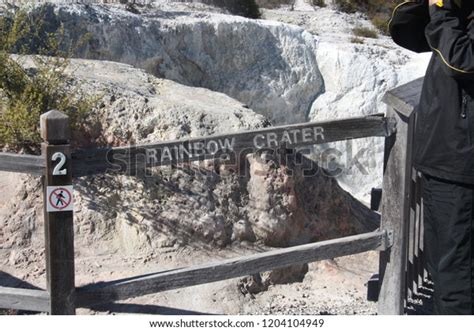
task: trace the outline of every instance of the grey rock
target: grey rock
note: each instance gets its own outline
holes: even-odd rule
[[[282,247],[374,230],[378,224],[378,216],[366,208],[339,187],[335,179],[329,177],[310,160],[304,157],[298,162],[290,161],[283,165],[277,160],[262,161],[257,155],[249,155],[241,172],[225,171],[228,166],[215,161],[195,162],[175,168],[163,167],[154,169],[150,176],[136,177],[101,175],[75,179],[75,207],[81,211],[75,214],[75,230],[78,241],[86,245],[106,241],[109,249],[118,249],[131,254],[145,253],[164,246],[177,245],[211,245],[222,247],[234,241],[257,241],[270,246]],[[131,143],[146,143],[253,129],[265,126],[265,118],[225,95],[200,88],[189,87],[151,76],[140,70],[127,65],[102,61],[72,60],[69,70],[74,82],[81,82],[85,92],[103,94],[102,105],[91,112],[99,119],[101,130],[83,143],[96,144],[103,142],[116,146]],[[7,190],[6,201],[2,207],[3,237],[7,238],[4,244],[7,248],[42,247],[42,193],[39,179],[21,175],[10,178],[10,186],[20,190]],[[304,174],[305,169],[315,169],[312,177]],[[26,57],[21,59],[25,66],[31,65]],[[20,207],[12,208],[20,201]]]
[[[87,32],[92,36],[86,46],[78,50],[76,56],[104,60],[109,60],[136,65],[159,77],[166,78],[190,86],[203,87],[226,94],[244,103],[257,112],[265,115],[274,123],[293,123],[306,121],[312,102],[323,90],[323,82],[316,60],[316,38],[301,28],[280,23],[247,19],[241,17],[207,12],[166,10],[150,7],[138,14],[134,14],[117,5],[53,4],[47,13],[48,19],[63,24],[67,41],[76,42]]]

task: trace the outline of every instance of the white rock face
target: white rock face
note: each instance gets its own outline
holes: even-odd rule
[[[87,10],[81,7],[57,7],[59,19],[67,24],[87,21],[88,30],[97,35],[97,52],[108,54],[105,58],[138,65],[155,74],[189,85],[206,87],[213,90],[223,92],[245,103],[277,124],[336,119],[385,112],[385,106],[381,101],[385,92],[399,85],[423,75],[430,55],[417,55],[401,49],[385,36],[381,36],[377,39],[363,39],[363,44],[352,43],[352,29],[356,27],[374,28],[363,15],[340,13],[331,7],[321,8],[311,6],[305,1],[298,1],[293,12],[286,9],[264,10],[264,17],[271,21],[257,21],[219,14],[189,12],[185,15],[179,15],[171,10],[162,13],[152,12],[140,15],[130,15],[117,8],[94,7]],[[383,139],[373,138],[352,141],[349,150],[346,142],[317,147],[312,157],[317,160],[326,149],[335,147],[341,154],[334,164],[321,164],[330,167],[340,167],[343,171],[338,177],[339,182],[354,195],[367,202],[372,187],[380,187],[383,155]],[[291,25],[276,23],[275,20],[298,25],[304,30]],[[94,49],[90,48],[86,51],[87,56],[92,56]],[[89,17],[97,17],[100,25]]]
[[[309,11],[311,12],[315,10],[314,6],[310,3],[312,3],[312,0],[296,0],[294,1],[293,10],[298,11]]]
[[[336,45],[329,42],[321,42],[317,54],[318,62],[325,81],[325,91],[313,104],[310,115],[311,120],[325,120],[363,115],[367,115],[385,112],[386,107],[381,100],[386,91],[424,75],[425,70],[429,56],[412,56],[399,49],[388,50],[383,47],[371,45],[340,44]],[[340,143],[335,143],[328,146],[320,146],[319,150],[329,147],[338,149],[342,154],[338,165],[344,170],[338,181],[347,189],[357,197],[366,201],[370,198],[369,194],[372,187],[381,187],[381,181],[383,165],[384,138],[369,138]],[[353,152],[347,148],[349,143]],[[356,164],[356,160],[360,160],[360,165]],[[347,161],[353,157],[353,162]]]
[[[227,94],[248,105],[257,112],[266,116],[275,124],[283,124],[316,120],[328,120],[385,112],[385,105],[380,101],[387,90],[424,75],[430,54],[417,55],[399,48],[387,37],[381,36],[377,39],[361,38],[362,44],[353,42],[352,29],[356,27],[374,28],[362,14],[349,14],[336,11],[331,5],[324,8],[310,6],[304,1],[297,1],[296,10],[280,9],[263,11],[266,21],[245,19],[228,15],[199,12],[192,4],[160,3],[138,15],[127,12],[121,6],[103,6],[55,5],[55,11],[58,19],[65,24],[68,35],[73,39],[89,30],[95,37],[83,52],[82,56],[118,61],[137,65],[160,77],[168,78],[187,85],[204,87]],[[383,139],[367,139],[351,142],[352,152],[347,152],[347,142],[318,147],[312,157],[316,160],[323,150],[335,147],[342,154],[336,162],[322,166],[342,167],[344,171],[338,178],[339,182],[358,198],[368,201],[370,189],[381,185]]]
[[[186,85],[203,87],[224,93],[246,104],[257,112],[266,116],[275,124],[305,122],[312,103],[322,89],[322,80],[316,60],[316,41],[313,35],[300,28],[279,23],[259,20],[251,20],[236,16],[190,11],[163,11],[150,8],[137,15],[128,12],[119,6],[109,6],[55,5],[56,18],[51,13],[51,19],[57,19],[62,22],[69,37],[76,39],[86,31],[92,33],[93,38],[86,49],[78,54],[85,57],[111,60],[138,66],[160,77],[167,78]]]
[[[386,107],[381,100],[384,94],[389,90],[424,75],[431,53],[417,54],[404,50],[393,43],[390,38],[380,35],[378,39],[362,38],[363,44],[350,42],[353,37],[352,29],[356,27],[375,28],[360,14],[347,14],[336,11],[330,7],[316,9],[314,13],[289,12],[285,10],[264,10],[265,18],[299,25],[319,37],[316,54],[318,66],[324,81],[324,91],[315,99],[308,118],[313,121],[337,119],[385,112]],[[366,202],[370,199],[370,191],[372,187],[381,187],[383,162],[384,140],[380,138],[368,138],[316,147],[312,157],[320,160],[325,153],[336,155],[336,162],[330,163],[323,161],[322,165],[334,169],[343,170],[337,177],[340,184],[358,198]]]

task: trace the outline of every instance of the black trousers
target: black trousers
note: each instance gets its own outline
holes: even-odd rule
[[[473,214],[474,204],[474,185],[456,183],[426,175],[423,175],[424,226],[424,249],[427,256],[427,268],[432,277],[434,284],[434,315],[457,315],[474,314],[474,293],[473,289],[474,281],[474,233],[473,224],[474,218]]]

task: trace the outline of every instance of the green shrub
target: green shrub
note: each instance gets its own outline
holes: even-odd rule
[[[350,13],[354,13],[357,11],[357,7],[352,1],[348,0],[335,0],[334,3],[336,5],[337,9],[343,12]]]
[[[352,30],[354,35],[358,37],[371,38],[378,38],[378,36],[377,31],[373,30],[369,28],[361,27],[357,27]]]
[[[388,23],[389,19],[386,15],[382,14],[375,14],[371,19],[371,21],[375,28],[382,33],[387,34],[388,32]]]
[[[334,2],[339,10],[346,12],[351,13],[358,11],[365,13],[379,31],[383,33],[387,33],[387,24],[392,14],[393,10],[400,1],[396,0],[335,0]]]
[[[0,309],[0,315],[16,315],[18,314],[17,311],[16,311],[12,309]]]
[[[366,13],[372,16],[378,13],[382,13],[388,15],[390,15],[395,7],[401,1],[395,0],[335,0],[334,2],[338,8],[338,9],[343,10],[340,8],[348,8],[352,10],[355,10]]]
[[[125,1],[126,6],[125,7],[126,10],[134,14],[138,14],[137,15],[141,13],[139,9],[137,7],[137,3],[136,5],[135,1],[129,2],[130,1]]]
[[[278,8],[283,5],[290,5],[294,3],[294,0],[255,0],[256,4],[261,8],[265,8],[272,9]]]
[[[355,37],[352,37],[350,41],[352,42],[350,43],[359,44],[364,44],[364,39],[357,37],[353,36]]]
[[[93,106],[98,97],[92,96],[82,96],[80,92],[80,86],[70,87],[69,80],[65,72],[69,64],[69,55],[71,51],[65,52],[62,43],[64,33],[61,25],[49,16],[49,9],[47,5],[36,14],[30,14],[23,10],[8,13],[0,18],[0,147],[12,150],[26,149],[31,152],[37,151],[40,142],[39,127],[39,118],[42,113],[52,109],[57,109],[66,113],[70,118],[71,127],[74,133],[81,129],[88,112]],[[30,57],[34,64],[33,69],[27,69],[19,61],[26,58],[13,56],[10,54],[37,54]]]
[[[326,5],[325,0],[313,0],[312,3],[313,5],[321,7],[326,7]]]
[[[244,17],[257,19],[261,17],[261,15],[258,4],[257,4],[256,0],[199,0],[206,4],[223,8],[227,10],[234,15],[244,16]]]
[[[255,1],[256,0],[242,0],[238,1],[238,8],[236,12],[236,14],[249,18],[257,19],[261,17],[261,15],[259,7]]]

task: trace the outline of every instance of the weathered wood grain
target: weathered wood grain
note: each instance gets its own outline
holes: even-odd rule
[[[41,116],[41,126],[42,136],[46,142],[42,143],[42,156],[45,160],[46,166],[43,185],[44,189],[45,244],[47,289],[50,295],[50,313],[54,315],[75,315],[75,284],[74,261],[74,240],[73,211],[47,212],[47,186],[65,186],[72,185],[72,170],[70,152],[70,146],[68,142],[68,117],[56,111],[51,111]],[[63,153],[66,157],[66,161],[63,167],[67,170],[66,174],[60,175],[53,175],[54,166],[52,156],[57,152]],[[54,140],[48,140],[51,133]]]
[[[308,123],[276,127],[272,127],[250,131],[158,143],[127,147],[81,150],[76,151],[72,154],[73,164],[73,177],[109,172],[133,174],[138,170],[142,171],[150,167],[180,163],[199,160],[225,158],[238,159],[243,154],[253,153],[259,150],[272,150],[277,151],[279,147],[289,148],[352,139],[375,136],[386,137],[396,132],[392,122],[388,122],[382,115],[374,115],[333,121]],[[210,149],[203,148],[199,150],[197,146],[210,146]],[[218,150],[214,146],[219,146]]]
[[[407,284],[407,290],[405,294],[405,303],[409,298],[413,298],[416,289],[415,282],[416,277],[415,262],[415,257],[416,249],[415,245],[416,217],[416,171],[412,168],[411,174],[412,178],[410,182],[410,207],[408,221],[407,254],[406,274]]]
[[[60,144],[64,143],[65,137],[70,137],[70,127],[67,115],[57,110],[51,110],[46,113],[40,116],[40,133],[43,140],[47,141],[51,144]]]
[[[422,191],[423,193],[423,176],[420,172],[418,180],[419,184],[418,193],[418,199],[417,197],[419,212],[419,242],[418,249],[419,261],[418,265],[419,275],[419,282],[420,286],[425,286],[425,282],[428,276],[428,273],[426,269],[426,263],[424,247],[424,209],[423,202],[424,204],[423,196]]]
[[[177,269],[124,279],[88,285],[77,289],[77,307],[86,307],[108,302],[140,296],[158,292],[208,283],[234,278],[298,264],[306,263],[364,252],[372,250],[382,250],[387,248],[387,237],[384,231],[375,232],[287,248],[279,249],[244,257],[235,258],[200,266]]]
[[[0,171],[14,172],[21,173],[27,173],[40,176],[43,175],[45,167],[44,158],[40,156],[28,155],[17,154],[11,153],[0,153]]]
[[[415,249],[414,262],[415,284],[415,294],[419,293],[418,289],[422,284],[422,276],[423,270],[420,266],[420,262],[421,258],[420,254],[421,252],[420,240],[420,236],[422,236],[421,229],[421,225],[422,221],[421,216],[421,194],[422,196],[421,187],[421,182],[422,178],[420,173],[415,170],[412,171],[415,173],[415,181],[416,179],[415,188],[415,207],[414,211],[415,215],[415,232],[414,245]]]
[[[383,100],[386,104],[395,109],[406,117],[410,117],[416,106],[418,105],[421,93],[424,77],[423,77],[400,86],[388,92],[384,95]]]
[[[38,290],[24,289],[4,287],[0,287],[0,308],[9,309],[32,311],[43,312],[49,312],[49,297],[48,292],[42,290]]]
[[[410,213],[411,186],[412,156],[414,125],[414,115],[408,117],[388,106],[387,117],[397,120],[397,133],[387,138],[385,144],[385,152],[383,186],[382,206],[381,211],[382,216],[381,228],[388,232],[392,238],[393,245],[387,250],[380,253],[379,271],[380,287],[380,292],[378,304],[378,314],[404,314],[404,302],[406,290],[406,279],[405,275],[407,262],[408,228]]]

